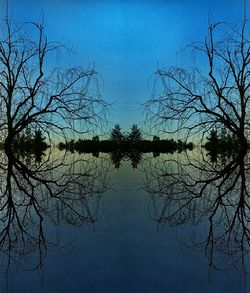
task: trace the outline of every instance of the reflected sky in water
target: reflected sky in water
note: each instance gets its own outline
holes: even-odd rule
[[[154,159],[151,155],[143,158],[137,169],[133,169],[129,160],[122,161],[119,169],[114,168],[110,161],[109,156],[100,154],[98,158],[84,155],[68,154],[64,160],[63,172],[60,163],[54,172],[57,176],[47,176],[43,173],[43,180],[56,178],[60,188],[60,200],[69,199],[71,190],[68,186],[80,187],[86,191],[85,197],[74,198],[79,207],[84,198],[99,199],[101,210],[100,214],[93,223],[87,223],[84,219],[76,225],[63,213],[63,209],[58,209],[58,202],[53,200],[45,192],[47,203],[47,210],[43,207],[39,210],[44,217],[44,232],[47,241],[53,239],[66,246],[49,247],[49,243],[43,259],[43,265],[33,271],[26,270],[37,261],[37,246],[22,258],[19,250],[14,251],[21,264],[13,263],[8,275],[8,284],[9,292],[193,292],[244,292],[244,274],[240,274],[236,267],[224,272],[209,268],[208,258],[203,245],[196,249],[188,249],[184,244],[189,245],[194,233],[205,236],[208,230],[207,215],[202,216],[196,225],[183,221],[177,225],[169,225],[169,221],[158,223],[152,215],[152,204],[159,192],[153,189],[156,181],[161,183],[161,198],[166,198],[169,179],[160,175],[167,171],[180,180],[187,169],[189,174],[195,174],[199,179],[198,172],[191,172],[191,165],[186,165],[182,173],[176,173],[178,162],[185,163],[185,154],[163,155]],[[27,167],[32,168],[34,174],[51,166],[51,161],[59,156],[52,156],[48,163],[38,163],[35,167],[31,160]],[[188,159],[196,168],[201,161],[201,154],[191,153]],[[70,185],[59,184],[58,174],[69,174],[65,178],[70,178]],[[1,274],[1,292],[7,292],[6,274]],[[209,168],[222,170],[226,165],[211,163],[208,160]],[[82,212],[88,209],[94,211],[93,201],[89,201]],[[5,264],[6,252],[1,253],[1,264]],[[34,232],[34,223],[27,223],[27,228],[32,226]],[[24,177],[18,181],[25,185],[25,176]],[[89,175],[88,184],[84,185],[87,175]],[[199,215],[201,211],[200,206],[196,206]],[[17,177],[17,171],[14,164],[13,169]],[[169,162],[176,166],[170,169]],[[202,171],[202,178],[207,178]],[[0,173],[4,176],[9,173]],[[48,211],[54,211],[50,215]],[[176,204],[181,206],[180,201]],[[59,218],[65,220],[60,222]],[[64,207],[65,211],[69,206]],[[67,185],[67,189],[62,188]]]

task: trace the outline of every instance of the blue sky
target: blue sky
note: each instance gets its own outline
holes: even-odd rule
[[[135,1],[120,1],[50,0],[9,0],[9,8],[13,19],[22,21],[27,20],[38,20],[40,15],[44,15],[48,40],[63,40],[68,44],[72,44],[75,54],[67,54],[59,61],[64,65],[79,65],[86,66],[94,64],[96,69],[100,74],[100,81],[103,98],[113,103],[110,119],[115,123],[119,123],[124,130],[128,130],[131,125],[142,121],[142,107],[139,105],[149,99],[152,83],[152,76],[158,65],[195,65],[196,60],[192,54],[176,54],[178,50],[191,40],[203,40],[206,33],[209,15],[212,15],[215,20],[239,21],[243,11],[243,0],[211,0],[206,1],[198,0]],[[3,16],[6,0],[0,0],[0,11]]]

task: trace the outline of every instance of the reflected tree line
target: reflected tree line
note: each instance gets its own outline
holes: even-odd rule
[[[145,106],[145,123],[150,130],[160,130],[166,134],[179,134],[182,140],[161,139],[155,135],[152,141],[143,139],[140,129],[134,124],[128,134],[122,133],[120,126],[116,124],[108,140],[101,140],[95,135],[92,140],[71,140],[73,134],[81,136],[106,126],[107,103],[99,95],[98,76],[94,67],[55,68],[48,70],[55,53],[65,49],[64,44],[47,41],[43,23],[29,22],[18,25],[7,18],[1,22],[0,51],[0,132],[4,151],[1,155],[0,168],[1,184],[0,207],[1,212],[0,251],[4,258],[6,272],[13,266],[24,266],[26,257],[33,254],[37,256],[31,269],[43,266],[48,249],[63,246],[60,242],[47,239],[45,223],[79,226],[84,224],[93,225],[102,214],[101,195],[108,187],[107,166],[99,157],[99,152],[107,152],[116,168],[120,167],[122,160],[130,160],[134,169],[140,164],[145,172],[145,190],[151,194],[150,213],[158,225],[165,224],[175,226],[196,227],[191,242],[191,248],[204,248],[211,268],[223,270],[237,266],[242,271],[248,271],[247,261],[250,241],[249,184],[248,136],[250,123],[249,118],[250,84],[250,47],[248,22],[245,14],[243,20],[238,27],[227,23],[210,23],[205,41],[190,43],[191,48],[206,59],[207,65],[200,68],[163,67],[156,70],[152,96]],[[203,142],[207,136],[206,148],[210,154],[210,160],[203,153],[196,155],[181,151],[193,148],[193,143],[187,143],[193,136]],[[44,153],[48,146],[44,137],[50,144],[56,136],[64,140],[58,147],[73,152],[55,155],[51,152]],[[79,153],[92,153],[96,156],[90,162],[74,156],[75,151]],[[154,153],[154,160],[148,159],[142,160],[142,153]],[[168,159],[157,156],[163,152]],[[230,148],[230,156],[224,152]]]
[[[160,153],[168,153],[181,152],[185,150],[192,150],[194,146],[193,143],[188,143],[180,140],[176,141],[172,139],[160,139],[160,137],[155,135],[152,140],[148,140],[144,139],[141,131],[136,124],[133,124],[129,133],[123,133],[119,124],[116,124],[112,130],[109,139],[104,140],[100,140],[98,136],[94,136],[92,140],[88,139],[84,140],[80,139],[77,141],[71,140],[71,141],[59,144],[59,149],[73,152],[84,153],[91,153],[95,156],[99,156],[99,152],[109,153],[111,161],[115,167],[119,169],[122,161],[131,161],[131,165],[134,169],[138,167],[145,153],[153,153],[154,158],[160,155]]]
[[[197,139],[200,145],[204,147],[201,152],[197,150],[196,155],[183,153],[182,156],[170,156],[166,159],[148,160],[144,161],[145,179],[144,184],[145,188],[151,195],[150,213],[158,225],[165,224],[172,226],[185,227],[183,237],[187,247],[188,237],[191,248],[205,249],[208,260],[209,267],[214,269],[225,270],[236,267],[244,272],[249,272],[250,219],[249,184],[249,151],[250,101],[250,57],[249,22],[247,18],[246,1],[244,1],[244,14],[241,21],[237,24],[209,21],[208,33],[203,40],[189,43],[186,50],[191,49],[202,61],[202,66],[190,67],[163,66],[156,71],[151,98],[145,104],[146,112],[145,121],[149,129],[157,129],[165,133],[178,134],[187,139],[193,137]],[[194,229],[191,237],[190,228]]]

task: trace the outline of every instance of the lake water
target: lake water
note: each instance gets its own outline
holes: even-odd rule
[[[94,157],[90,155],[64,154],[58,152],[46,158],[46,162],[35,162],[32,158],[28,160],[7,158],[2,154],[1,177],[1,269],[1,292],[162,292],[177,293],[190,292],[248,292],[248,267],[249,260],[247,248],[249,222],[247,202],[243,212],[242,204],[237,205],[238,199],[243,197],[241,191],[242,181],[247,192],[247,186],[247,170],[232,164],[228,160],[212,163],[197,153],[180,154],[143,157],[137,168],[132,168],[131,160],[122,160],[119,169],[115,168],[107,154]],[[220,177],[208,183],[203,183],[215,175]],[[223,174],[224,167],[229,165],[231,169]],[[200,193],[203,184],[207,184],[204,193]],[[235,178],[237,182],[229,189]],[[244,196],[248,199],[248,192]]]

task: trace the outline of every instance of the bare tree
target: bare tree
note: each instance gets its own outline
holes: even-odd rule
[[[70,131],[81,133],[88,131],[90,125],[100,125],[100,121],[104,121],[106,104],[100,97],[98,91],[97,74],[93,68],[89,68],[75,67],[66,69],[61,67],[53,68],[53,53],[58,53],[64,46],[60,43],[48,41],[44,31],[44,25],[39,23],[29,22],[21,24],[15,24],[8,19],[1,22],[0,53],[0,126],[1,133],[5,135],[5,140],[7,145],[12,144],[14,137],[28,127],[38,127],[44,131],[49,135],[62,135],[66,137]]]
[[[245,17],[241,24],[237,26],[224,22],[210,24],[208,28],[208,34],[204,41],[192,43],[189,47],[201,57],[202,63],[202,69],[194,68],[178,68],[180,67],[161,68],[156,71],[156,77],[154,91],[152,97],[146,104],[146,118],[151,127],[159,127],[169,133],[181,133],[187,137],[198,133],[203,137],[206,132],[212,128],[223,127],[231,131],[238,139],[243,149],[246,149],[247,143],[247,135],[250,124],[249,118],[250,94],[250,50],[249,27],[248,22]],[[205,59],[206,65],[203,64]]]

